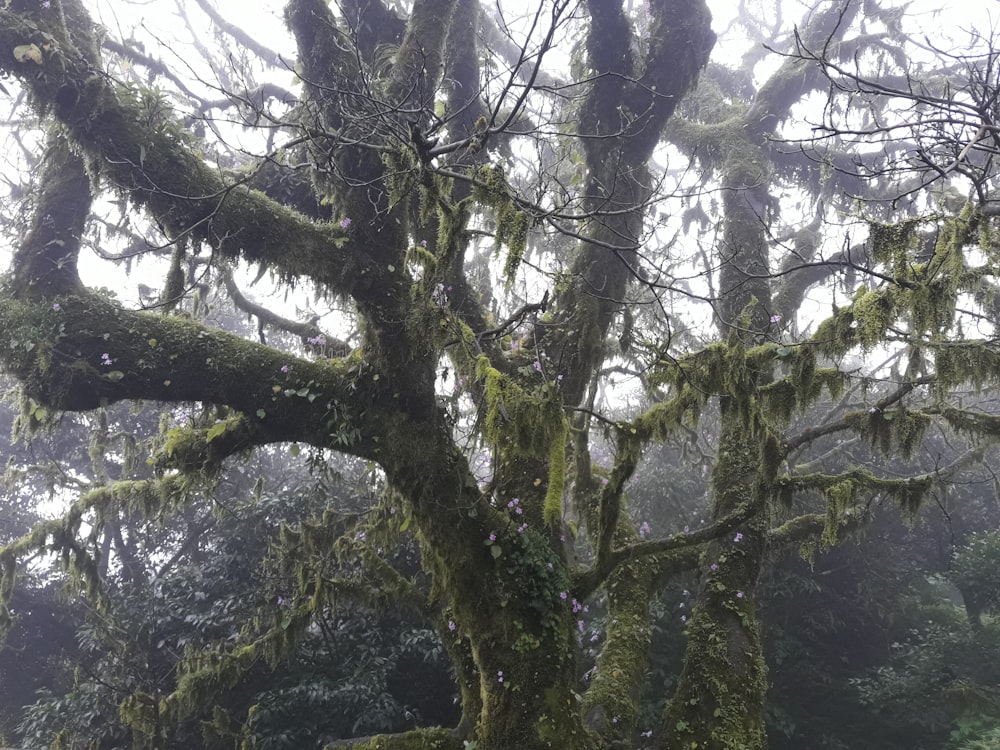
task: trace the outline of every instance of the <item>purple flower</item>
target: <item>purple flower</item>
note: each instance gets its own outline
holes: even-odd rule
[[[280,369],[281,372],[286,374],[290,371],[290,367],[287,365],[283,365]]]
[[[734,543],[738,543],[743,540],[743,535],[741,532],[737,532],[733,539]]]
[[[113,361],[110,356],[107,352],[101,354],[102,365],[108,366],[112,365]]]
[[[542,372],[542,366],[539,360],[535,360],[532,364],[532,366],[538,373]]]
[[[352,219],[348,217],[345,217],[345,218],[341,220],[340,225],[343,229],[347,229],[351,224],[352,223]]]
[[[583,620],[578,620],[578,626],[579,632],[583,633],[585,630],[585,624]]]
[[[491,532],[489,535],[488,540],[491,542],[495,542],[497,537],[495,532]]]
[[[737,598],[743,599],[744,595],[742,591],[738,591],[736,594]]]
[[[773,324],[777,324],[781,322],[782,318],[783,317],[779,314],[775,314],[770,317],[770,322]]]
[[[449,631],[454,632],[456,629],[456,625],[453,621],[449,621],[447,626],[449,630]]]
[[[638,531],[640,537],[644,539],[648,537],[651,532],[651,528],[647,521],[643,521]]]
[[[528,527],[528,523],[526,522],[517,528],[517,532],[518,534],[522,534],[526,531]]]
[[[497,674],[499,683],[503,683],[504,681],[503,671],[498,671]]]
[[[307,338],[307,343],[311,345],[322,346],[327,343],[326,337],[322,335]]]
[[[568,595],[567,596],[567,592],[563,591],[559,594],[561,600],[566,600]]]
[[[718,569],[718,565],[716,563],[712,563],[710,566],[710,570],[715,571],[719,570]]]
[[[56,302],[52,304],[52,310],[57,311],[61,309],[60,303]]]

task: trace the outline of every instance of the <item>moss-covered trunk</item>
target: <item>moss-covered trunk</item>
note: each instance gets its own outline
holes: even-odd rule
[[[387,473],[393,484],[411,499],[414,520],[419,530],[425,566],[433,576],[435,591],[450,613],[449,636],[461,641],[472,659],[463,671],[469,683],[462,686],[467,718],[476,713],[472,737],[478,750],[530,750],[546,748],[588,750],[594,746],[584,728],[575,693],[575,626],[564,557],[558,551],[561,545],[557,535],[541,523],[540,508],[525,508],[523,515],[495,505],[478,489],[464,457],[449,438],[443,419],[439,425],[399,424],[399,441],[386,461]]]
[[[658,747],[668,750],[687,748],[703,750],[759,750],[765,746],[763,711],[766,688],[766,671],[753,595],[764,559],[767,528],[759,441],[731,399],[723,399],[722,428],[717,461],[712,479],[714,521],[751,502],[759,511],[730,536],[709,545],[705,552],[698,601],[690,619],[684,666],[676,693],[665,710]]]

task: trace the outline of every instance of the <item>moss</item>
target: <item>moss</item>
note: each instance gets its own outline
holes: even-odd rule
[[[3,364],[23,382],[26,394],[41,405],[66,410],[87,410],[125,399],[140,398],[225,403],[243,413],[242,421],[209,438],[208,431],[201,433],[201,447],[217,457],[269,440],[296,439],[324,446],[334,444],[353,451],[378,448],[371,440],[374,427],[363,431],[351,404],[364,390],[370,394],[364,412],[371,418],[376,417],[374,390],[381,388],[355,358],[315,362],[297,359],[257,343],[182,318],[130,312],[94,295],[82,293],[49,300],[21,301],[8,298],[0,300],[0,322],[11,335],[0,349]],[[175,448],[175,461],[183,455]]]
[[[564,489],[566,470],[566,445],[568,438],[568,424],[563,419],[563,429],[554,437],[549,455],[549,467],[548,486],[543,506],[543,520],[550,526],[557,526],[562,521],[562,498]]]
[[[988,342],[935,342],[927,346],[933,354],[936,379],[935,390],[942,395],[952,387],[965,383],[970,383],[977,387],[990,383],[995,383],[1000,377],[1000,351]]]
[[[608,618],[603,645],[597,660],[597,667],[584,698],[584,710],[587,723],[606,742],[629,741],[638,724],[640,691],[645,682],[648,655],[652,634],[650,611],[650,597],[658,576],[658,567],[653,560],[638,560],[622,566],[610,576],[607,584],[608,606]],[[635,533],[626,534],[635,540]],[[624,519],[623,525],[631,523]]]
[[[847,416],[846,420],[857,433],[868,440],[873,447],[877,447],[883,454],[890,455],[895,446],[905,460],[911,457],[920,444],[931,421],[929,415],[918,411],[911,411],[901,407],[887,411],[873,407],[866,411],[856,412]]]
[[[853,300],[853,321],[857,326],[856,337],[858,342],[864,350],[869,350],[883,343],[887,329],[892,325],[896,318],[897,307],[895,295],[891,289],[885,288],[874,290],[860,290]]]
[[[481,355],[476,362],[476,377],[483,382],[486,402],[485,435],[490,442],[511,455],[541,457],[549,455],[555,442],[561,439],[565,440],[565,423],[558,391],[548,383],[530,393],[512,377],[502,373],[492,365],[486,355]]]
[[[898,278],[903,278],[907,275],[911,252],[916,246],[916,232],[921,225],[926,224],[926,219],[917,218],[891,224],[869,222],[869,239],[868,243],[872,256],[877,262],[887,265],[891,270],[892,274]]]
[[[351,743],[346,746],[353,750],[462,750],[467,747],[463,740],[448,730],[439,728],[425,728],[397,735],[378,735],[365,742]],[[336,747],[344,747],[343,743],[325,746],[331,750]]]
[[[940,412],[950,426],[957,431],[975,438],[989,437],[994,438],[1000,437],[1000,417],[954,408],[945,408]]]
[[[764,746],[763,710],[767,684],[759,627],[752,595],[764,560],[769,520],[764,505],[769,493],[768,479],[762,476],[762,450],[757,437],[747,429],[736,403],[723,399],[718,460],[712,475],[713,518],[720,518],[749,506],[759,510],[740,526],[736,537],[710,544],[706,549],[699,598],[688,626],[684,665],[676,692],[667,707],[661,729],[664,746],[672,748],[703,748],[707,750],[755,750]]]
[[[508,253],[505,261],[503,275],[508,284],[512,282],[526,250],[528,234],[532,224],[530,216],[515,203],[513,193],[505,177],[502,169],[498,166],[483,165],[476,170],[473,176],[476,181],[476,185],[473,195],[474,199],[482,205],[493,209],[494,213],[496,245],[498,249],[503,246],[507,247]]]
[[[855,484],[848,479],[832,483],[824,492],[824,497],[826,504],[826,521],[822,537],[823,544],[828,547],[832,547],[838,540],[838,529],[846,511],[853,505],[855,492]]]

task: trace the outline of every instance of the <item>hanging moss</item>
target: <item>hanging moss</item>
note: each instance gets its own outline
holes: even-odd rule
[[[476,378],[483,381],[486,404],[485,433],[488,441],[515,456],[545,457],[549,455],[554,442],[565,436],[565,422],[558,392],[545,386],[540,394],[530,393],[523,388],[511,377],[503,374],[491,365],[488,357],[481,355],[476,362]]]
[[[824,492],[826,512],[826,521],[823,532],[822,542],[824,546],[831,547],[837,543],[839,525],[846,512],[854,504],[855,484],[852,480],[847,479],[828,486]]]
[[[653,439],[659,441],[665,440],[677,426],[684,424],[693,425],[697,423],[702,408],[707,400],[708,394],[686,383],[678,389],[677,395],[672,398],[653,405],[626,428],[642,440]]]
[[[916,231],[922,225],[927,223],[927,219],[917,218],[890,224],[874,222],[869,222],[869,247],[873,258],[878,262],[888,265],[891,269],[894,276],[901,278],[906,274],[911,252],[916,243]]]
[[[903,458],[907,460],[912,457],[921,444],[926,431],[930,425],[931,419],[928,415],[921,412],[915,412],[904,409],[900,409],[891,413],[892,429],[893,436]]]
[[[476,182],[472,197],[482,205],[494,209],[496,247],[506,246],[508,251],[505,261],[503,275],[508,284],[511,283],[526,251],[528,235],[532,224],[531,217],[515,203],[512,197],[513,193],[500,166],[484,165],[477,168],[473,175]]]
[[[993,415],[967,411],[962,409],[952,408],[943,408],[940,413],[952,428],[961,433],[968,435],[973,438],[995,438],[1000,437],[1000,417]]]
[[[884,342],[886,331],[895,322],[897,313],[896,299],[891,289],[885,288],[873,290],[860,290],[853,300],[853,317],[857,327],[856,337],[858,342],[864,350],[869,350]]]
[[[1000,377],[1000,352],[995,345],[985,342],[938,342],[927,346],[933,352],[936,380],[935,388],[939,394],[944,395],[950,388],[965,383],[970,383],[977,387],[996,382]]]
[[[871,445],[878,448],[884,455],[890,455],[894,447],[898,449],[904,459],[910,458],[919,446],[931,421],[930,416],[922,412],[908,410],[902,407],[886,411],[873,406],[870,410],[849,414],[846,419],[856,433],[868,440]]]

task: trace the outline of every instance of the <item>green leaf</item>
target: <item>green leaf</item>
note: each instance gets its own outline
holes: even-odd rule
[[[206,437],[206,442],[211,442],[225,432],[228,426],[226,422],[222,421],[215,424],[208,430]]]
[[[412,517],[407,517],[400,526],[400,532],[404,532],[407,531],[411,523]]]
[[[502,550],[499,545],[493,544],[495,545],[490,546],[490,551],[495,560],[502,555]]]

